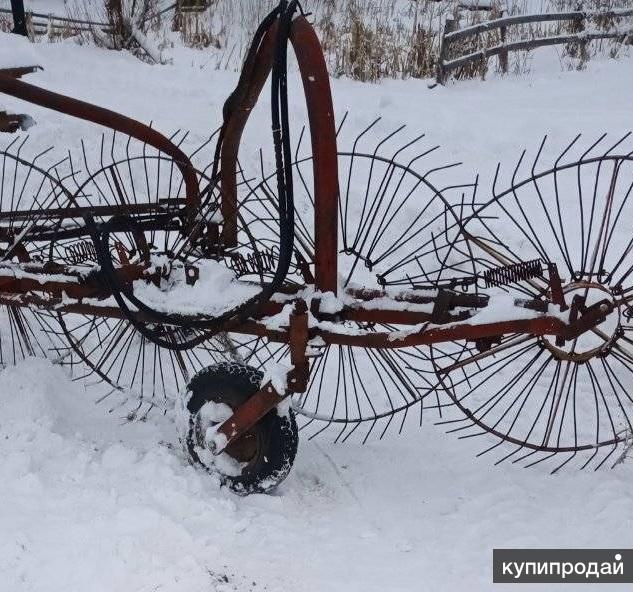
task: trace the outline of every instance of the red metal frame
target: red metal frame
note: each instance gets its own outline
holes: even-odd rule
[[[333,104],[327,68],[317,35],[305,17],[299,16],[292,23],[290,39],[294,49],[303,83],[308,113],[313,156],[315,208],[314,219],[315,245],[315,288],[322,292],[337,292],[338,218],[338,169],[336,131]],[[246,64],[244,84],[239,86],[233,98],[221,154],[221,188],[223,224],[222,240],[225,246],[235,246],[237,242],[237,161],[241,137],[246,124],[272,68],[277,26],[276,21],[264,35],[252,64]]]
[[[187,205],[190,213],[196,213],[200,203],[200,190],[196,171],[189,159],[176,145],[158,131],[131,118],[105,108],[44,89],[22,81],[7,75],[0,74],[0,92],[58,112],[98,124],[130,136],[148,144],[172,158],[182,174],[186,189]]]
[[[271,330],[266,326],[265,317],[280,313],[284,305],[274,302],[265,303],[249,321],[230,328],[232,332],[250,334],[289,344],[294,370],[290,373],[287,392],[277,393],[269,383],[237,410],[219,429],[227,438],[227,446],[291,392],[301,392],[307,387],[309,367],[306,351],[310,340],[319,337],[322,343],[371,348],[398,348],[461,340],[488,343],[508,334],[550,335],[562,340],[571,340],[600,323],[614,308],[614,303],[605,300],[574,316],[573,322],[565,323],[558,316],[548,315],[542,301],[515,301],[516,306],[542,311],[534,317],[479,324],[469,319],[476,310],[487,305],[487,298],[477,295],[440,292],[432,295],[408,291],[393,296],[378,290],[346,290],[345,295],[353,301],[333,315],[320,313],[318,299],[308,302],[293,297],[289,287],[289,302],[296,302],[287,330]],[[312,27],[302,15],[292,22],[290,39],[297,57],[307,104],[313,155],[315,203],[315,274],[314,286],[317,292],[337,292],[338,218],[338,176],[336,130],[328,73],[318,39]],[[24,248],[19,264],[0,262],[0,304],[31,307],[117,318],[126,318],[116,306],[98,303],[110,296],[107,282],[96,272],[86,277],[67,266],[28,262]],[[242,133],[271,70],[278,23],[274,22],[265,33],[253,57],[246,63],[241,81],[226,107],[224,135],[220,157],[220,183],[223,230],[220,241],[226,248],[237,245],[237,160]],[[107,127],[143,141],[172,158],[181,171],[187,190],[183,207],[190,226],[201,202],[197,173],[187,156],[165,136],[144,124],[107,109],[45,90],[0,73],[0,92]],[[346,321],[384,325],[394,324],[413,327],[410,332],[359,330],[354,333],[341,329]],[[124,283],[148,276],[144,265],[124,265],[116,270]],[[151,211],[153,205],[135,204],[97,212],[102,216]],[[566,306],[557,273],[550,268],[550,289],[554,305]],[[85,212],[78,208],[65,211],[43,211],[42,218],[79,217]],[[19,220],[22,212],[3,213],[0,219]],[[308,328],[308,309],[319,323]],[[382,302],[380,307],[371,306],[377,298]],[[412,305],[403,311],[402,302]],[[418,305],[432,305],[432,311]]]

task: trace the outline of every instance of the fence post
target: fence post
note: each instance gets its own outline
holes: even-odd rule
[[[588,59],[587,40],[581,37],[580,44],[580,55],[581,65],[584,65]],[[582,35],[586,29],[586,15],[584,12],[584,3],[580,2],[579,6],[579,10],[583,11],[583,16],[579,19],[578,28],[578,34]]]
[[[18,34],[23,36],[27,36],[26,18],[25,13],[23,0],[11,0],[11,4],[14,27],[13,28],[12,33]]]
[[[508,70],[508,51],[505,45],[506,41],[507,27],[503,25],[500,29],[500,39],[502,46],[502,48],[499,54],[498,59],[500,69],[503,74],[507,74]],[[501,15],[501,19],[506,15],[506,11],[502,10]]]
[[[107,0],[105,4],[106,11],[109,23],[112,29],[112,37],[115,47],[122,43],[125,36],[124,26],[125,27],[121,0]]]
[[[443,85],[446,79],[446,74],[443,63],[448,54],[448,49],[450,44],[450,40],[445,38],[447,34],[455,30],[457,24],[453,17],[450,14],[445,20],[438,58],[436,73],[436,83]]]

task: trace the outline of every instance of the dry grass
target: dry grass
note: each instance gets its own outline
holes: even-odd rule
[[[594,40],[590,43],[576,43],[566,45],[561,54],[561,63],[565,69],[584,69],[588,61],[597,56],[607,56],[614,59],[629,51],[628,45],[624,44],[619,40],[613,39]],[[552,9],[562,11],[569,10],[604,11],[622,8],[631,8],[631,0],[552,0]],[[577,33],[587,30],[610,32],[630,28],[630,19],[606,17],[599,17],[588,20],[584,23],[578,22],[567,23],[562,26],[562,33]]]
[[[456,10],[457,0],[435,2],[424,0],[314,0],[308,4],[311,13],[309,18],[314,23],[321,40],[330,72],[335,76],[345,76],[364,81],[374,81],[384,78],[430,77],[434,75],[441,37],[440,28],[444,18]],[[248,46],[249,40],[263,16],[277,3],[273,0],[214,0],[205,12],[178,15],[175,29],[180,30],[184,43],[194,47],[214,47],[219,54],[218,67],[238,68]],[[467,22],[472,22],[478,13],[469,11],[466,15]]]
[[[7,15],[2,14],[4,15],[0,15],[0,32],[5,32],[7,33],[11,31],[13,27],[12,19]]]
[[[321,40],[329,70],[334,76],[372,82],[385,78],[434,78],[441,44],[442,30],[447,19],[451,17],[459,28],[502,16],[526,13],[582,9],[592,10],[630,6],[631,0],[543,0],[540,7],[527,0],[494,0],[489,11],[465,10],[459,3],[472,0],[312,0],[305,5],[311,10],[309,18],[314,24]],[[185,44],[208,52],[217,69],[239,69],[251,38],[260,21],[276,4],[278,0],[211,0],[207,9],[200,12],[172,13],[156,17],[161,0],[69,0],[68,15],[76,18],[109,23],[113,33],[106,35],[95,29],[80,32],[70,25],[48,29],[48,38],[54,40],[74,36],[81,42],[88,42],[116,49],[127,49],[142,59],[148,59],[128,30],[131,23],[143,33],[152,31],[162,40],[159,49],[169,43],[167,28],[177,32]],[[447,59],[506,42],[579,32],[580,23],[558,22],[513,26],[502,32],[496,29],[451,46]],[[583,68],[589,60],[598,55],[617,57],[629,48],[614,39],[587,43],[574,43],[557,49],[563,69]],[[508,55],[506,63],[501,59],[482,60],[465,66],[451,73],[455,79],[484,77],[491,71],[519,74],[529,71],[530,53],[515,52]],[[612,30],[625,25],[621,19],[595,19],[583,25],[588,29]],[[0,29],[10,29],[10,18],[0,19]]]
[[[96,2],[89,0],[73,0],[72,4],[67,5],[67,13],[71,18],[108,24],[109,32],[105,33],[100,27],[92,26],[85,30],[75,32],[75,36],[80,43],[93,43],[98,46],[116,50],[125,50],[129,51],[140,59],[147,61],[153,61],[140,46],[136,36],[137,31],[144,35],[151,30],[159,32],[162,28],[162,20],[160,16],[155,16],[159,11],[160,0],[100,0]]]

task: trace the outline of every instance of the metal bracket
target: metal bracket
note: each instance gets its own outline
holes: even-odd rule
[[[293,368],[287,375],[287,390],[283,393],[279,393],[270,382],[266,384],[250,398],[234,410],[232,416],[223,422],[217,429],[217,433],[225,436],[224,444],[213,449],[213,455],[218,455],[241,436],[271,410],[294,392],[302,392],[306,390],[309,376],[309,360],[306,353],[309,336],[307,306],[304,300],[296,300],[294,310],[290,315],[289,338],[290,351]]]

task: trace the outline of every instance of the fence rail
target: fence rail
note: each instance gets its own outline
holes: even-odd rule
[[[88,20],[76,19],[68,17],[54,16],[56,15],[31,12],[26,12],[27,22],[28,25],[29,20],[33,30],[36,35],[47,34],[49,31],[58,32],[69,30],[74,32],[79,31],[89,31],[96,28],[106,33],[111,32],[110,24]],[[12,15],[12,9],[0,8],[0,14],[5,14]]]
[[[502,72],[507,72],[508,64],[508,53],[512,51],[528,51],[540,47],[574,43],[585,44],[593,40],[604,39],[619,39],[623,42],[633,40],[633,24],[628,30],[602,31],[585,31],[585,21],[592,19],[613,19],[633,16],[633,9],[616,9],[600,11],[577,11],[510,16],[490,20],[460,29],[455,29],[456,23],[452,20],[446,20],[442,38],[436,76],[437,83],[444,84],[451,72],[467,64],[488,59],[493,56],[498,56]],[[506,43],[507,28],[511,26],[538,23],[544,22],[575,22],[580,32],[563,35],[546,36]],[[458,42],[466,40],[494,30],[499,30],[501,43],[447,59],[451,49]]]

